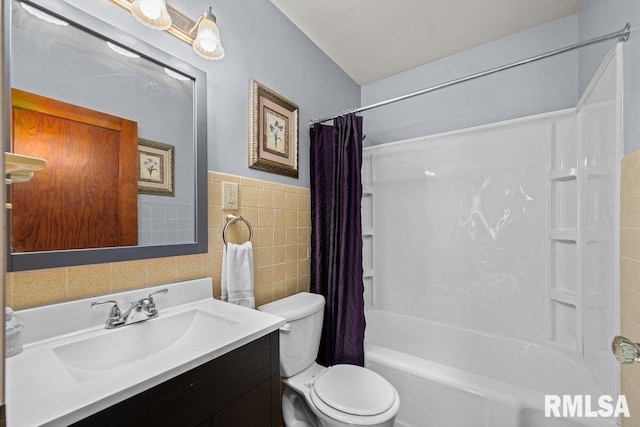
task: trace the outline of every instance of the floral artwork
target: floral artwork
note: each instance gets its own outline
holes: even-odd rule
[[[267,141],[267,146],[274,149],[279,150],[278,141],[280,141],[284,146],[284,140],[278,135],[283,131],[284,125],[279,124],[276,119],[275,123],[269,123],[270,135]]]
[[[138,138],[138,193],[174,197],[174,147],[170,145]]]
[[[279,156],[286,157],[288,156],[289,149],[288,130],[288,122],[287,118],[270,109],[265,106],[263,115],[265,118],[265,134],[263,138],[264,150]]]
[[[153,155],[143,152],[141,155],[142,164],[140,174],[140,178],[146,180],[158,182],[162,182],[163,177],[160,173],[160,169],[162,162],[162,157]]]
[[[253,80],[251,84],[251,95],[249,157],[249,167],[296,178],[298,177],[298,106],[272,90]]]

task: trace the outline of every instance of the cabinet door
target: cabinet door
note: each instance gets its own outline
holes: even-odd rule
[[[247,426],[258,427],[269,427],[272,425],[271,400],[271,379],[263,382],[248,393],[223,409],[213,416],[212,421],[212,427],[243,427]]]
[[[76,423],[74,426],[98,427],[131,426],[150,426],[175,427],[196,426],[200,427],[221,426],[240,426],[244,427],[281,426],[281,416],[279,387],[278,330],[241,347],[204,364]]]
[[[195,427],[212,427],[212,422],[211,418],[209,418],[197,424]]]

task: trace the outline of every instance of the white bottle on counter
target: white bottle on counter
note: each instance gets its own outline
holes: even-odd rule
[[[23,348],[21,340],[21,330],[24,326],[15,315],[12,309],[7,307],[6,312],[5,334],[6,348],[5,356],[8,358],[16,355],[22,352]]]

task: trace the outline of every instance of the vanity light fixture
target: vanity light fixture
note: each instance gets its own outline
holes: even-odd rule
[[[220,32],[211,7],[200,16],[196,22],[174,9],[163,0],[108,0],[127,10],[138,20],[148,27],[164,30],[192,46],[195,52],[203,58],[211,60],[219,60],[223,58],[225,53],[221,43]],[[165,12],[168,19],[164,18]]]
[[[135,0],[131,5],[131,13],[141,23],[153,29],[161,30],[165,30],[172,26],[172,21],[167,9],[165,0]]]
[[[219,30],[217,26],[216,19],[211,6],[209,6],[208,10],[202,14],[190,32],[191,33],[197,29],[196,37],[192,45],[195,52],[203,58],[211,60],[219,60],[223,58],[225,54],[224,48],[222,47]]]

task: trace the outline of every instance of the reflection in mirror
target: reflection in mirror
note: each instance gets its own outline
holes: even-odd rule
[[[15,186],[12,195],[12,251],[20,252],[79,249],[116,246],[135,246],[138,241],[136,174],[135,165],[137,158],[137,126],[135,122],[19,90],[12,89],[13,145],[14,152],[48,160],[48,166],[27,182]]]
[[[206,250],[206,226],[198,214],[206,187],[206,167],[203,162],[206,132],[203,73],[58,0],[39,0],[26,2],[12,1],[11,32],[12,152],[47,159],[47,167],[30,181],[12,186],[11,241],[13,270],[111,261],[202,252]],[[20,262],[21,256],[31,259],[28,263]]]

